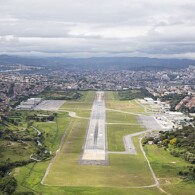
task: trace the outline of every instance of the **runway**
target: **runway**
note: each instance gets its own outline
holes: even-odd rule
[[[104,92],[96,92],[96,95],[93,103],[88,130],[82,156],[81,160],[87,162],[83,164],[88,164],[87,161],[89,162],[98,161],[105,161],[107,160],[106,143],[106,128],[105,124],[106,118],[105,99],[105,95]]]

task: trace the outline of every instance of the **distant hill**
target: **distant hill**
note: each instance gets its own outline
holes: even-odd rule
[[[195,60],[183,59],[160,59],[156,58],[138,57],[103,57],[81,58],[74,58],[52,57],[48,57],[44,58],[38,57],[26,57],[6,55],[0,55],[0,65],[4,64],[8,65],[17,64],[21,64],[33,66],[34,65],[47,67],[53,69],[66,69],[81,70],[85,69],[92,70],[102,69],[109,70],[123,70],[132,69],[136,70],[143,69],[147,70],[148,69],[173,69],[182,68],[186,67],[190,65],[195,65]]]

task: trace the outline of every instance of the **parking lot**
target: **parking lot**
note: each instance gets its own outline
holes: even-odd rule
[[[61,100],[45,100],[43,101],[36,106],[35,105],[34,110],[38,110],[53,111],[58,111],[58,109],[67,101]]]

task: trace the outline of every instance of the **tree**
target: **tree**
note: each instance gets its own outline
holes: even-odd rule
[[[176,145],[177,139],[178,138],[174,138],[170,140],[170,144],[172,145]]]
[[[27,128],[31,127],[33,125],[33,121],[27,121]]]
[[[7,176],[3,177],[0,181],[0,191],[8,194],[12,194],[16,189],[17,185],[17,183],[16,179],[12,176]]]

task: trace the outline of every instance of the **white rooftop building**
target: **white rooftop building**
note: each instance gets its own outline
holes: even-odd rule
[[[38,104],[42,101],[42,98],[29,98],[28,100],[24,102],[24,101],[20,103],[20,105],[15,108],[17,109],[24,110],[28,110],[32,109]]]

